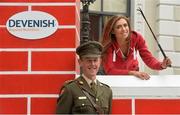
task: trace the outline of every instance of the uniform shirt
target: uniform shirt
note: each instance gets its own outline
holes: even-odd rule
[[[94,81],[96,85],[96,79],[92,81],[93,80],[88,79],[83,73],[82,76],[86,81],[91,88],[91,85],[90,84]]]
[[[159,70],[163,69],[161,67],[161,62],[160,62],[154,57],[153,57],[151,53],[148,49],[146,45],[145,41],[142,36],[138,33],[134,31],[132,31],[130,39],[130,45],[128,51],[127,57],[123,56],[123,54],[120,49],[119,44],[118,46],[117,42],[113,42],[109,48],[107,49],[105,57],[103,61],[103,67],[106,74],[113,75],[128,75],[129,71],[139,71],[139,67],[137,57],[137,51],[139,51],[139,53],[142,59],[148,67],[152,68],[151,69]]]
[[[65,84],[62,89],[59,97],[58,100],[56,111],[57,114],[98,114],[86,95],[82,92],[82,89],[89,93],[89,94],[94,102],[99,105],[106,115],[111,113],[112,93],[112,91],[109,86],[105,85],[106,84],[100,83],[97,79],[97,94],[95,95],[91,88],[89,86],[85,79],[81,76],[75,80],[72,81]]]

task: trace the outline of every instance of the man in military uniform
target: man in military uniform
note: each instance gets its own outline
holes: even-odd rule
[[[82,75],[74,80],[65,83],[61,90],[60,97],[59,95],[56,111],[57,114],[110,114],[111,112],[112,92],[112,91],[108,85],[102,83],[96,79],[96,75],[100,66],[101,62],[101,56],[103,47],[102,46],[99,42],[93,41],[89,41],[85,43],[84,43],[77,48],[76,52],[79,56],[78,62],[82,70]]]

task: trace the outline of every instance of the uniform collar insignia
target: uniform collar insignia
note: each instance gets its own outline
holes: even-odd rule
[[[80,100],[87,99],[87,97],[85,96],[81,96],[77,98]]]
[[[79,81],[79,84],[82,85],[83,85],[83,81]]]

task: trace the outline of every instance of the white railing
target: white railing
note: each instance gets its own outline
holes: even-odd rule
[[[151,78],[148,80],[142,80],[136,77],[132,76],[121,76],[109,75],[106,75],[102,76],[97,76],[97,79],[103,83],[105,83],[109,85],[112,88],[113,92],[113,96],[114,98],[131,97],[157,97],[180,98],[180,75],[151,75]]]

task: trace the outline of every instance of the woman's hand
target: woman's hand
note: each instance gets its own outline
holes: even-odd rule
[[[162,63],[161,66],[163,69],[167,69],[166,68],[171,66],[172,63],[170,59],[169,58],[165,58]]]
[[[148,80],[150,77],[147,73],[143,72],[135,71],[129,71],[129,75],[133,75],[143,80]]]

